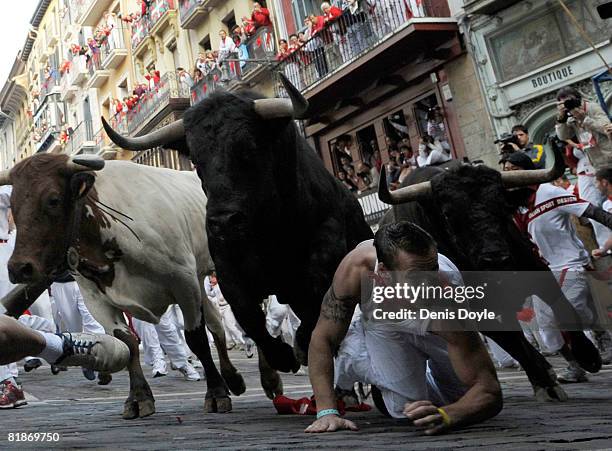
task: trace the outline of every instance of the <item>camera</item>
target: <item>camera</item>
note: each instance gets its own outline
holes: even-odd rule
[[[580,99],[575,98],[571,97],[573,98],[566,99],[564,102],[564,107],[569,111],[570,111],[575,108],[579,108],[580,107],[582,103]]]
[[[500,135],[498,139],[494,141],[495,144],[502,143],[503,145],[501,148],[502,153],[509,153],[514,152],[514,148],[509,144],[514,144],[520,146],[517,137],[513,134],[507,132]]]

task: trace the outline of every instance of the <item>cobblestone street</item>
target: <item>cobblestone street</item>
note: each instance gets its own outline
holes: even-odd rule
[[[243,396],[233,398],[233,412],[221,415],[203,413],[204,382],[185,382],[178,372],[171,371],[168,377],[149,379],[156,399],[157,414],[141,420],[125,421],[120,416],[128,386],[127,373],[116,374],[110,386],[102,387],[84,379],[79,369],[73,369],[54,377],[46,365],[31,373],[22,373],[21,377],[30,405],[14,410],[0,411],[2,430],[0,449],[20,449],[36,447],[57,447],[142,449],[252,448],[267,449],[307,448],[422,449],[434,448],[541,449],[608,449],[612,443],[611,365],[606,367],[598,374],[590,376],[590,382],[566,387],[571,400],[564,404],[540,404],[535,401],[524,373],[516,370],[506,370],[500,373],[505,397],[505,409],[496,418],[479,425],[438,437],[425,437],[408,424],[386,419],[374,410],[366,413],[349,413],[347,417],[357,422],[360,432],[310,435],[301,432],[314,417],[278,416],[260,387],[256,358],[247,360],[242,352],[231,351],[231,357],[246,379],[247,391]],[[59,433],[61,439],[56,443],[8,443],[8,435],[12,432],[44,432]],[[307,376],[284,375],[285,395],[296,398],[311,395]],[[559,369],[562,363],[557,359],[552,359]],[[147,376],[151,369],[145,368]]]

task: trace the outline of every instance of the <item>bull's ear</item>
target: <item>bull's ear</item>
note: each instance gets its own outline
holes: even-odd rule
[[[72,199],[75,200],[83,197],[87,195],[87,194],[93,186],[95,181],[95,178],[93,174],[88,172],[81,172],[73,175],[70,180],[70,187],[72,195]]]

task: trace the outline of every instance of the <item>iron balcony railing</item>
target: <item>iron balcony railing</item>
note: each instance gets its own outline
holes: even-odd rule
[[[190,94],[188,86],[180,82],[175,72],[168,72],[161,77],[159,83],[143,94],[143,95],[137,103],[131,110],[127,112],[127,123],[128,133],[131,135],[158,112],[169,103],[170,98],[180,98],[189,99]]]
[[[157,167],[161,167],[179,170],[191,170],[191,166],[189,158],[178,153],[177,151],[160,148],[155,148],[138,152],[132,159],[133,162],[140,164]]]
[[[45,97],[51,93],[55,87],[60,85],[60,77],[59,72],[57,68],[51,68],[48,78],[42,80],[40,94],[41,104]]]
[[[185,22],[183,21],[190,16],[193,11],[204,2],[201,0],[178,0],[180,16],[181,18],[181,22]]]
[[[261,27],[257,31],[249,40],[239,47],[239,51],[228,56],[227,61],[221,62],[221,65],[216,65],[209,70],[191,89],[191,99],[192,105],[212,94],[218,88],[227,88],[234,82],[240,81],[247,77],[251,71],[263,64],[273,64],[275,55],[275,40],[273,32],[271,28]]]
[[[140,45],[140,43],[149,36],[150,31],[161,18],[170,10],[175,9],[175,0],[153,0],[149,6],[148,13],[132,23],[132,28],[131,45],[133,51]]]
[[[305,91],[346,64],[355,60],[387,40],[406,26],[412,18],[435,17],[451,17],[447,0],[406,0],[402,2],[379,2],[374,9],[362,7],[353,11],[348,8],[344,9],[341,16],[329,22],[319,31],[313,34],[299,48],[288,55],[282,56],[278,66],[278,72],[283,72],[300,91]],[[279,83],[276,84],[277,96],[287,96]]]
[[[91,120],[85,120],[78,124],[76,128],[69,133],[69,138],[67,147],[69,151],[68,153],[72,155],[76,154],[82,150],[83,143],[93,141],[93,125]]]
[[[105,61],[110,55],[114,50],[125,49],[124,34],[124,28],[120,27],[115,27],[101,44],[100,49],[101,62],[104,63]]]
[[[101,61],[101,54],[100,49],[97,49],[97,51],[91,55],[91,56],[87,62],[87,67],[89,74],[90,78],[93,77],[94,73],[98,70],[102,70]]]

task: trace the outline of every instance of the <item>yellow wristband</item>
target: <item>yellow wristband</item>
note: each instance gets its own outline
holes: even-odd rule
[[[441,415],[443,422],[444,425],[449,426],[450,426],[452,422],[450,417],[446,411],[442,408],[437,408],[438,413]]]

